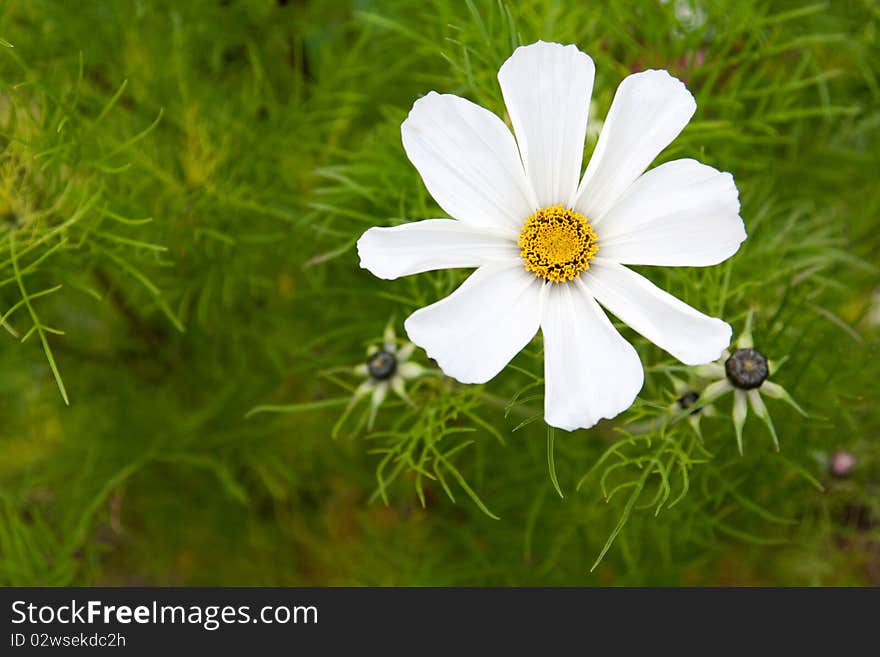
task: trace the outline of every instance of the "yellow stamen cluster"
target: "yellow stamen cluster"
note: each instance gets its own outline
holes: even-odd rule
[[[556,204],[537,211],[525,221],[518,240],[522,258],[526,269],[547,280],[558,283],[572,280],[589,268],[589,262],[598,251],[597,236],[585,216]]]

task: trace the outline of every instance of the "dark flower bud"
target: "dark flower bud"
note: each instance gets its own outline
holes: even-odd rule
[[[757,350],[750,348],[736,350],[725,362],[725,371],[728,379],[735,387],[746,390],[759,388],[769,375],[769,370],[766,358]]]
[[[681,410],[686,410],[695,405],[700,396],[698,392],[692,390],[685,393],[680,397],[678,398],[677,403]],[[698,408],[691,411],[691,415],[699,414],[702,409]]]
[[[371,377],[377,380],[387,380],[393,376],[397,367],[397,359],[394,353],[381,348],[369,357],[367,363],[369,373]]]

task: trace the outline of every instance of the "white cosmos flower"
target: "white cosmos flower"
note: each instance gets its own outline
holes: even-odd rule
[[[645,173],[646,168],[686,125],[696,109],[695,100],[681,81],[658,69],[627,76],[619,86],[592,157],[581,179],[582,158],[595,68],[592,59],[574,46],[540,42],[516,49],[497,74],[516,138],[497,115],[463,98],[432,92],[416,101],[402,128],[403,147],[436,202],[453,219],[430,219],[387,228],[370,228],[357,243],[362,266],[384,280],[444,268],[477,268],[453,294],[412,314],[404,324],[410,339],[434,358],[445,373],[464,383],[483,383],[494,377],[542,329],[545,355],[545,420],[550,425],[569,430],[587,428],[628,408],[643,385],[643,370],[635,349],[618,333],[598,304],[685,364],[694,365],[716,360],[729,343],[732,329],[721,320],[707,316],[666,293],[625,265],[709,266],[733,256],[746,236],[733,177],[690,159],[674,160]]]

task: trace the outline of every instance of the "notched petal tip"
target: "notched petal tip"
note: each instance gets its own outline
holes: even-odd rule
[[[419,116],[434,99],[444,95],[432,90],[424,95],[416,99],[406,117],[401,124],[401,136],[402,140],[406,138],[408,134],[417,134],[420,130],[417,124]]]
[[[742,208],[739,191],[732,173],[727,171],[723,171],[704,165],[716,171],[725,182],[727,186],[725,190],[728,197],[725,201],[731,205],[731,213],[736,215],[736,217],[739,221],[738,226],[739,230],[734,239],[738,239],[735,250],[730,254],[732,256],[738,249],[748,236],[745,225],[740,213]]]
[[[518,46],[502,65],[501,69],[514,57],[532,56],[543,53],[552,52],[569,52],[592,62],[592,58],[575,44],[563,44],[558,42],[546,41],[540,39],[532,43]]]
[[[726,322],[718,318],[708,317],[704,327],[704,334],[699,342],[694,342],[690,351],[677,353],[673,355],[687,366],[700,366],[719,361],[730,344],[733,332],[731,326]]]
[[[439,369],[447,376],[463,384],[484,384],[494,378],[498,373],[479,372],[469,368],[460,361],[448,356],[448,352],[441,350],[436,350],[430,347],[430,340],[423,340],[417,329],[413,330],[405,321],[404,327],[410,340],[425,351],[427,358],[435,361]]]
[[[579,423],[562,420],[555,420],[549,415],[545,417],[545,422],[550,426],[568,432],[573,432],[582,429],[589,429],[596,425],[600,420],[593,421],[592,423],[584,422]]]
[[[481,372],[468,366],[467,362],[454,357],[454,352],[448,349],[437,347],[430,331],[422,331],[423,326],[419,324],[418,310],[404,321],[404,328],[410,341],[418,347],[424,350],[427,357],[436,362],[440,370],[446,375],[463,384],[481,384],[486,383],[496,376],[499,372],[492,373],[487,371]]]
[[[628,395],[620,400],[619,404],[619,409],[614,411],[609,411],[595,418],[582,415],[578,417],[565,413],[559,413],[554,410],[545,410],[545,422],[549,425],[565,431],[572,432],[581,429],[589,429],[595,426],[603,420],[609,420],[613,419],[632,407],[644,382],[643,373],[642,369],[642,376],[637,390],[630,396]]]
[[[436,98],[440,98],[444,96],[448,96],[451,94],[442,94],[434,90],[431,90],[426,93],[415,100],[408,114],[408,118],[412,117],[413,114],[418,112],[426,104]],[[405,119],[404,123],[406,123]]]
[[[713,335],[707,339],[700,349],[688,354],[682,354],[680,357],[681,362],[689,366],[695,366],[708,364],[718,360],[730,344],[732,337],[732,328],[729,324],[718,318],[712,318],[711,327]]]
[[[630,75],[623,80],[621,87],[629,81],[649,82],[639,86],[640,93],[649,96],[660,95],[667,96],[674,88],[676,95],[676,100],[682,103],[684,107],[691,106],[691,116],[697,108],[696,99],[685,83],[680,79],[674,76],[667,69],[647,69]]]
[[[357,240],[356,246],[359,258],[359,266],[363,269],[365,269],[377,277],[384,280],[393,280],[399,277],[397,274],[391,273],[383,266],[385,262],[379,243],[380,241],[379,234],[382,229],[379,227],[372,227],[363,233],[363,235]]]

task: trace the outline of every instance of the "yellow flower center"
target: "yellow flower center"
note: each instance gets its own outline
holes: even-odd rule
[[[526,220],[520,233],[518,241],[525,269],[547,280],[558,283],[570,281],[589,268],[589,263],[598,251],[597,237],[591,225],[584,216],[560,205],[555,205],[537,211]]]

